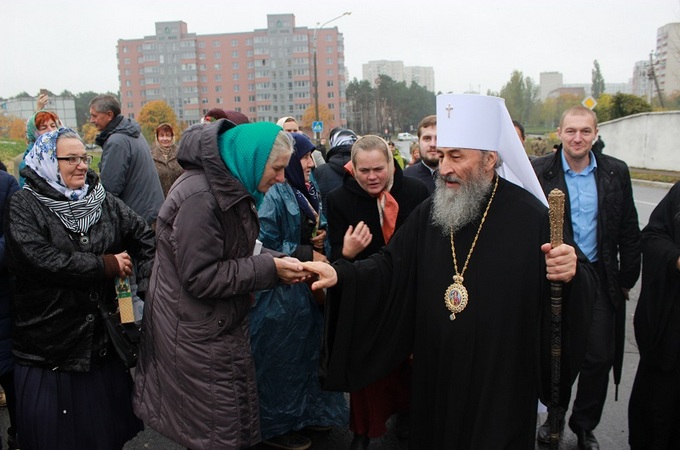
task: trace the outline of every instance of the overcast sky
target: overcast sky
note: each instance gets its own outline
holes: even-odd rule
[[[436,91],[452,92],[500,90],[516,68],[539,83],[539,73],[547,71],[562,72],[565,83],[590,83],[593,60],[598,59],[606,83],[625,83],[631,78],[635,62],[646,59],[655,47],[657,27],[680,20],[680,0],[569,0],[565,1],[527,0],[437,0],[415,1],[359,0],[327,1],[298,0],[290,2],[263,0],[238,1],[232,0],[193,1],[119,0],[114,2],[71,0],[47,3],[43,0],[4,0],[0,9],[3,21],[0,30],[0,97],[12,97],[23,90],[35,96],[42,87],[57,93],[67,89],[75,93],[87,91],[119,91],[116,50],[117,39],[135,39],[154,34],[156,21],[182,20],[187,23],[189,33],[208,34],[251,31],[266,28],[266,14],[294,13],[297,25],[312,28],[348,11],[352,13],[328,25],[338,27],[345,40],[345,58],[350,77],[361,79],[362,64],[372,60],[401,60],[407,66],[434,66]]]

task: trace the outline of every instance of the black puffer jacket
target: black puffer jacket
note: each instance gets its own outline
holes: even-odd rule
[[[13,349],[17,363],[63,371],[88,372],[93,357],[109,344],[98,306],[97,297],[103,298],[105,304],[113,304],[115,297],[113,280],[105,276],[104,254],[117,254],[126,250],[137,265],[139,281],[144,283],[151,273],[154,250],[154,235],[144,220],[115,196],[107,194],[102,206],[102,217],[92,226],[87,234],[89,242],[81,243],[79,236],[67,230],[58,217],[26,189],[13,194],[5,215],[6,260],[8,268],[15,278],[13,303],[14,333]],[[29,186],[39,193],[53,199],[66,201],[65,197],[50,186],[30,168],[26,167],[21,172]],[[94,171],[88,171],[87,182],[92,189],[99,180]]]
[[[326,212],[326,199],[328,194],[333,190],[339,187],[343,184],[343,179],[346,172],[343,166],[350,161],[352,145],[339,145],[330,149],[327,156],[327,163],[316,168],[313,175],[318,185],[321,196],[322,206]]]

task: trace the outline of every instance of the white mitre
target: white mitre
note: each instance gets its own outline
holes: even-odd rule
[[[436,97],[437,133],[437,146],[443,147],[497,151],[504,164],[496,172],[503,178],[527,190],[547,206],[547,200],[515,129],[503,99],[499,97],[464,94],[443,94]]]

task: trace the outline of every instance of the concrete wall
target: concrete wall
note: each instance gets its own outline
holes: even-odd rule
[[[623,160],[631,167],[659,170],[680,171],[680,137],[678,133],[680,129],[680,111],[642,113],[599,124],[599,132],[605,143],[604,153],[611,155]]]

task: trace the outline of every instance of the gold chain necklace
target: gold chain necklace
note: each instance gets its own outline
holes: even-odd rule
[[[498,176],[496,176],[495,184],[492,193],[485,210],[462,270],[459,274],[457,263],[454,241],[454,234],[452,229],[450,233],[451,245],[455,274],[453,277],[453,282],[446,290],[444,298],[446,307],[451,311],[450,320],[456,320],[456,314],[461,312],[466,308],[468,301],[468,295],[467,290],[463,284],[464,279],[463,276],[466,270],[488,212],[495,195],[498,184]]]

